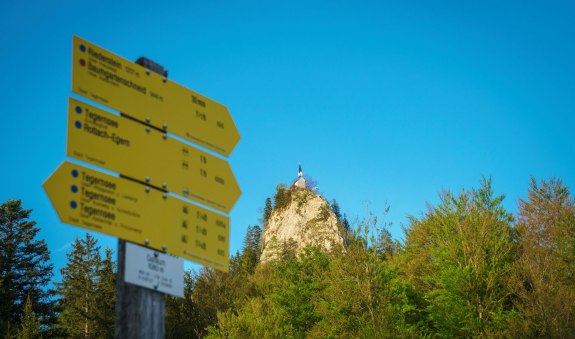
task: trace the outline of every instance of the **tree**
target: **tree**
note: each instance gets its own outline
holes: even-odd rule
[[[245,275],[250,274],[254,272],[256,266],[259,262],[260,257],[261,253],[261,248],[260,244],[262,235],[262,229],[257,225],[252,226],[248,226],[247,232],[244,241],[244,246],[242,252],[240,256],[240,263]]]
[[[248,286],[246,283],[246,277],[242,270],[241,255],[238,254],[230,258],[229,272],[225,273],[208,267],[203,267],[198,274],[194,276],[194,286],[192,294],[192,299],[197,306],[199,316],[196,322],[197,328],[201,331],[196,335],[203,336],[208,327],[217,324],[217,313],[229,310],[236,313],[242,303],[243,304],[248,293]]]
[[[518,239],[521,247],[520,256],[516,266],[516,286],[518,298],[516,305],[521,312],[517,335],[524,337],[571,337],[575,331],[575,201],[570,196],[569,190],[560,180],[552,178],[539,184],[532,177],[527,200],[520,199],[517,225]]]
[[[335,199],[333,199],[331,204],[330,205],[331,209],[334,213],[338,221],[338,222],[342,223],[342,217],[339,204],[337,202]]]
[[[291,200],[291,191],[283,185],[279,183],[276,187],[276,192],[273,199],[274,199],[274,209],[282,210],[290,204]]]
[[[514,217],[502,207],[503,196],[494,196],[490,179],[483,179],[480,188],[467,191],[455,196],[448,192],[441,195],[441,204],[436,207],[431,207],[421,219],[411,218],[410,224],[405,233],[405,244],[401,266],[402,271],[427,303],[420,306],[427,314],[427,327],[434,335],[451,337],[506,336],[506,331],[515,313],[512,303],[513,290],[509,284],[509,277],[516,252],[511,225]]]
[[[267,197],[269,198],[266,198],[264,210],[263,215],[263,221],[262,219],[263,227],[265,228],[271,215],[273,208],[271,200],[271,198]]]
[[[350,229],[350,222],[349,222],[347,217],[345,213],[344,214],[342,224],[342,226],[345,232],[347,233]]]
[[[172,338],[176,339],[181,338],[192,338],[199,337],[203,330],[202,328],[198,328],[198,320],[200,317],[197,306],[193,300],[192,296],[194,287],[194,280],[191,271],[186,271],[184,277],[184,297],[180,298],[168,295],[166,297],[166,338]]]
[[[239,308],[220,311],[217,315],[218,321],[217,326],[209,327],[209,337],[241,337],[250,338],[254,337],[273,338],[281,337],[296,338],[303,338],[320,320],[317,311],[316,296],[324,287],[322,272],[326,270],[329,263],[327,256],[316,248],[307,247],[298,258],[294,257],[284,260],[275,261],[269,265],[259,266],[253,277],[258,288],[258,292],[246,299]]]
[[[116,282],[117,270],[116,263],[113,259],[113,251],[109,248],[105,248],[105,256],[98,266],[96,273],[95,285],[96,289],[95,304],[96,306],[94,312],[95,323],[94,332],[100,337],[110,338],[114,337],[115,323],[116,286]]]
[[[26,302],[24,306],[24,310],[21,322],[21,327],[18,333],[18,339],[33,339],[41,337],[40,323],[35,314],[32,308],[32,303],[28,295]]]
[[[412,292],[409,285],[400,278],[392,259],[395,252],[387,249],[394,243],[388,230],[389,224],[384,218],[378,218],[370,213],[366,218],[357,223],[357,227],[353,227],[347,235],[348,245],[345,252],[337,252],[330,262],[329,271],[326,277],[327,287],[319,299],[320,309],[323,320],[314,328],[314,333],[328,337],[415,337],[414,307],[411,298]]]
[[[51,300],[52,292],[47,288],[52,276],[53,265],[49,263],[50,259],[48,248],[44,240],[36,240],[39,229],[34,221],[28,221],[32,210],[24,210],[20,200],[10,200],[0,205],[0,337],[14,335],[19,326],[20,320],[24,312],[24,307],[28,297],[33,301],[32,310],[42,325],[49,325],[53,320],[53,301]]]
[[[310,176],[305,174],[303,176],[304,180],[305,178],[306,188],[312,191],[317,192],[319,189],[319,183],[314,179]]]
[[[106,258],[102,261],[96,239],[86,232],[86,237],[82,239],[75,239],[72,250],[68,255],[68,264],[61,269],[62,277],[62,283],[56,283],[57,291],[61,298],[60,302],[61,310],[58,321],[58,328],[66,337],[82,337],[86,338],[101,337],[108,337],[114,333],[114,303],[115,287],[113,275],[115,270],[111,257],[111,250],[106,250]]]

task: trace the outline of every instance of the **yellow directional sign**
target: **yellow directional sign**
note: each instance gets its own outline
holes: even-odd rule
[[[164,79],[161,75],[147,71],[144,67],[127,60],[78,37],[73,38],[73,91],[78,94],[145,122],[203,146],[228,157],[239,140],[239,133],[227,108],[223,105],[169,80]]]
[[[172,138],[163,133],[127,118],[115,115],[74,99],[70,99],[68,117],[68,137],[67,152],[68,156],[111,170],[132,178],[186,197],[225,212],[229,212],[241,193],[235,178],[227,161]]]
[[[43,186],[62,222],[120,238],[170,253],[227,272],[229,261],[228,254],[229,218],[210,211],[130,180],[109,175],[65,161],[48,179]]]

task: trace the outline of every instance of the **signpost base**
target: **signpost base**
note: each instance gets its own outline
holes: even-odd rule
[[[115,338],[165,338],[165,295],[162,293],[127,283],[124,280],[125,268],[126,241],[118,239],[118,266],[116,288],[116,311]]]

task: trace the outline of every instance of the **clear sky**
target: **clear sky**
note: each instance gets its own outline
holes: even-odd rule
[[[492,176],[495,193],[506,194],[505,207],[515,213],[518,198],[525,197],[531,175],[540,180],[559,176],[573,191],[575,184],[575,24],[575,3],[568,1],[401,1],[394,5],[384,1],[91,1],[3,1],[0,13],[0,115],[3,126],[0,201],[15,198],[23,200],[24,207],[33,209],[32,219],[41,227],[40,236],[47,240],[56,268],[62,268],[70,243],[85,230],[60,223],[41,185],[65,158],[67,105],[71,92],[72,35],[77,35],[130,60],[144,55],[165,66],[173,80],[228,106],[242,138],[229,160],[243,193],[231,213],[231,254],[240,249],[247,226],[257,224],[266,198],[272,196],[278,183],[288,183],[297,176],[298,164],[319,183],[320,190],[327,199],[336,199],[350,219],[365,217],[367,208],[380,216],[387,201],[391,209],[388,215],[393,236],[400,239],[408,215],[420,216],[428,203],[437,204],[439,191],[477,187],[482,176]],[[98,235],[102,245],[116,249],[116,239]]]

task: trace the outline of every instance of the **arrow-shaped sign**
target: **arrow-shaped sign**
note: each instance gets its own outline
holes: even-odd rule
[[[67,156],[111,170],[132,178],[186,197],[225,212],[229,212],[241,193],[235,178],[227,161],[191,146],[154,129],[124,117],[118,116],[71,98],[69,102]]]
[[[228,272],[228,252],[229,218],[189,203],[159,191],[129,180],[109,175],[65,161],[48,179],[43,186],[62,222],[113,236],[160,250]]]
[[[72,91],[78,94],[119,111],[139,120],[165,130],[224,155],[228,157],[239,140],[239,133],[227,108],[223,105],[150,71],[145,68],[78,37],[74,37],[73,46]]]

